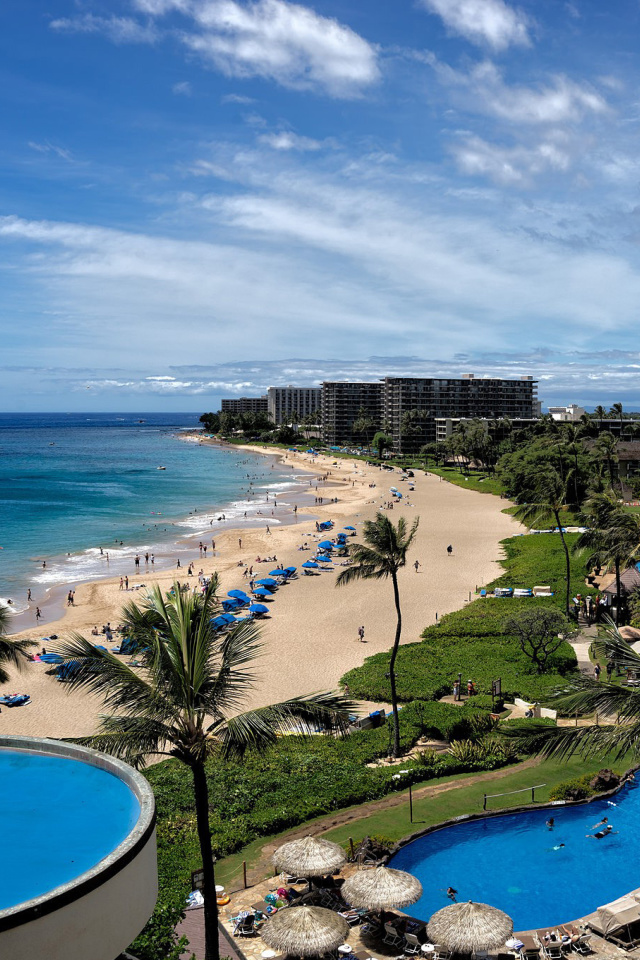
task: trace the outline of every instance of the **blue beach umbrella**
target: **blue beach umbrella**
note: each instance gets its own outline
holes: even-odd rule
[[[285,570],[278,568],[275,569],[269,572],[269,576],[273,577],[276,576],[280,577],[285,576],[286,576]]]
[[[223,600],[222,603],[223,610],[226,612],[237,610],[245,605],[250,602],[250,597],[245,597],[241,600],[236,598]]]
[[[249,612],[253,614],[258,615],[263,614],[269,612],[269,609],[266,605],[258,603],[252,603],[249,607]]]
[[[229,593],[226,595],[235,599],[245,600],[249,599],[247,595],[243,590],[235,589],[227,592]]]
[[[330,541],[326,540],[319,543],[319,547],[322,549],[327,550],[331,550],[334,548],[335,544]]]
[[[296,572],[296,567],[292,566],[285,568],[284,572],[289,576]]]
[[[345,526],[344,529],[347,530],[351,531],[355,531],[356,528],[353,526]]]
[[[329,557],[325,557],[319,556],[316,558],[317,562],[326,563],[332,563],[332,559]]]
[[[267,577],[256,581],[259,586],[273,587],[278,585],[275,579]]]
[[[318,566],[318,564],[314,561],[308,560],[310,561],[305,561],[302,565],[303,568],[311,569],[319,567]]]
[[[265,598],[274,596],[271,592],[264,587],[256,587],[253,591],[254,596],[257,596]]]

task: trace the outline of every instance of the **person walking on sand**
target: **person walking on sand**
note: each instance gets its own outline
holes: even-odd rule
[[[418,573],[419,572],[420,562],[416,559],[414,563],[414,568],[416,573]]]
[[[359,627],[358,631],[358,635],[360,642],[364,642],[365,629],[364,625],[363,625]]]
[[[447,549],[447,553],[450,557],[452,555],[453,549],[452,545],[448,545]]]
[[[35,616],[36,618],[36,622],[38,622],[42,615],[39,607],[37,605],[36,610]]]
[[[129,584],[128,575],[125,575],[125,588],[128,592],[129,586]]]
[[[122,591],[124,586],[124,582],[122,576],[120,579],[119,589]]]
[[[239,548],[242,549],[242,539],[240,538],[239,537],[238,542]]]

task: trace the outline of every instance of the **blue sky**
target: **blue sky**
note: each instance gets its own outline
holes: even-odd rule
[[[3,135],[0,144],[0,410],[197,410],[215,407],[220,396],[261,391],[270,384],[313,384],[324,378],[372,378],[382,375],[534,374],[544,402],[623,403],[639,410],[640,208],[640,0],[523,0],[317,0],[312,4],[261,0],[4,0],[0,14],[0,91]]]

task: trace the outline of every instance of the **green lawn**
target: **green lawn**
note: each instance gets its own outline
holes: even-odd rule
[[[563,528],[564,527],[582,526],[579,513],[570,509],[569,507],[565,507],[561,512]],[[505,508],[502,512],[510,515],[515,516],[518,509],[520,508],[516,505]],[[529,525],[536,527],[539,525],[533,524]],[[640,508],[635,508],[639,510]]]
[[[468,473],[461,474],[458,469],[447,467],[440,467],[428,466],[428,472],[435,474],[456,485],[483,493],[493,494],[499,496],[503,493],[503,486],[497,477],[483,472],[472,471]]]

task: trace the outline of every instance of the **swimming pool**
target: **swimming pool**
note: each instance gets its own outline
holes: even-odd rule
[[[457,900],[474,900],[490,904],[510,914],[516,931],[553,926],[580,918],[640,885],[640,791],[635,783],[624,788],[613,800],[568,807],[561,806],[460,823],[427,835],[408,844],[390,859],[389,866],[407,871],[418,877],[423,886],[423,897],[409,909],[413,916],[427,921],[435,911],[448,904],[446,889],[451,886],[458,891]],[[617,832],[600,840],[585,838],[605,815]],[[555,827],[550,831],[544,824],[550,816],[555,817]]]
[[[0,911],[40,896],[78,877],[99,863],[127,838],[140,816],[140,804],[134,792],[121,778],[98,766],[70,758],[23,750],[0,749],[0,823],[2,827],[2,868],[0,872]]]

